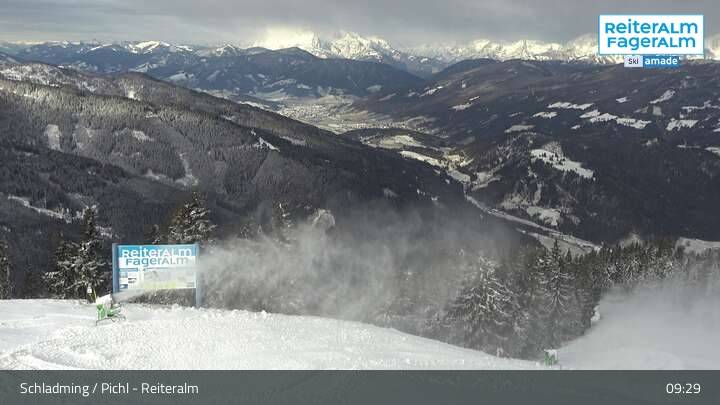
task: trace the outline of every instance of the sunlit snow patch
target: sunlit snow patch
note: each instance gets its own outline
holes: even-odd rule
[[[593,103],[580,104],[576,104],[568,102],[557,102],[547,106],[547,108],[570,109],[574,109],[585,110],[593,105]]]
[[[533,117],[543,118],[545,119],[549,119],[553,118],[557,116],[557,112],[553,112],[555,111],[551,112],[539,112],[533,115]]]
[[[706,147],[705,150],[715,154],[719,156],[720,156],[720,147]]]
[[[528,215],[532,218],[537,218],[541,222],[545,224],[550,226],[557,227],[559,223],[561,214],[557,209],[540,207],[536,206],[530,206],[525,209]]]
[[[615,120],[618,124],[630,127],[637,129],[642,129],[646,127],[650,122],[651,121],[642,120],[631,118],[616,118],[616,120]]]
[[[551,165],[554,168],[561,171],[569,171],[577,173],[579,176],[590,179],[594,177],[594,172],[589,169],[583,168],[581,163],[569,159],[561,154],[556,153],[543,149],[534,149],[530,151],[532,161],[540,160]]]
[[[673,118],[668,124],[666,128],[667,131],[672,131],[678,129],[687,128],[691,128],[695,126],[695,124],[699,121],[695,120],[691,120],[685,119],[678,120]]]
[[[60,130],[57,125],[50,124],[45,127],[44,134],[47,140],[48,146],[51,149],[59,151],[61,150],[61,146],[60,141],[62,135]]]
[[[506,133],[520,132],[530,130],[534,128],[534,125],[514,125],[503,131]]]
[[[654,100],[650,101],[650,104],[658,104],[666,101],[671,99],[675,94],[675,90],[667,90],[658,98]]]
[[[452,107],[451,108],[456,111],[461,111],[471,107],[472,104],[470,103],[466,103],[464,104],[456,105]]]
[[[443,167],[443,164],[437,159],[424,155],[415,152],[403,150],[403,151],[399,152],[401,156],[408,158],[424,162],[434,166]]]
[[[381,139],[378,144],[378,146],[388,149],[401,149],[404,147],[425,147],[411,136],[407,134],[400,134],[402,135],[397,135],[387,138]]]

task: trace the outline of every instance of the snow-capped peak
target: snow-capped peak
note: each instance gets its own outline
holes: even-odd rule
[[[253,43],[251,47],[259,47],[274,50],[290,48],[296,47],[307,51],[311,53],[315,53],[315,51],[322,50],[322,44],[318,35],[311,31],[303,30],[298,30],[283,28],[272,28],[267,30],[263,38]]]
[[[338,57],[350,59],[382,59],[384,55],[391,55],[397,52],[388,42],[381,38],[374,36],[364,37],[356,33],[344,31],[327,43],[329,51]]]
[[[252,46],[260,47],[273,50],[295,47],[302,49],[318,57],[325,58],[341,58],[359,60],[383,61],[388,58],[393,59],[399,52],[392,47],[386,40],[376,36],[365,36],[349,31],[341,31],[327,38],[323,38],[311,31],[284,29],[272,29],[267,31],[263,38],[253,43]]]
[[[142,42],[137,42],[128,44],[128,48],[131,52],[141,54],[146,54],[152,52],[160,47],[170,47],[170,44],[158,41],[146,41]]]
[[[129,51],[136,54],[149,54],[160,51],[179,52],[194,52],[194,48],[187,45],[172,44],[160,41],[142,41],[138,42],[131,42],[125,43],[125,48]]]
[[[231,44],[225,44],[217,48],[211,52],[216,56],[234,56],[239,55],[242,51],[242,49],[238,47]]]

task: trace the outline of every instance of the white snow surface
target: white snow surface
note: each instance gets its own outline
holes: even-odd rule
[[[574,109],[585,110],[593,105],[593,103],[577,104],[569,102],[556,102],[546,106],[549,108],[572,109]]]
[[[557,209],[551,208],[547,208],[535,206],[530,206],[525,209],[530,217],[536,217],[541,222],[547,225],[557,227],[561,219],[561,213]]]
[[[594,174],[592,170],[582,167],[582,163],[574,161],[565,156],[561,152],[557,153],[544,149],[534,149],[530,151],[531,160],[541,160],[549,164],[554,168],[561,171],[571,171],[576,173],[580,176],[589,179],[593,178]]]
[[[642,129],[650,123],[650,121],[636,119],[632,118],[624,117],[619,117],[615,115],[608,113],[601,113],[596,109],[581,115],[580,118],[589,119],[589,122],[593,123],[613,121],[621,125],[637,129]]]
[[[466,109],[472,106],[472,105],[470,102],[462,104],[453,106],[451,108],[456,111],[461,111]]]
[[[719,156],[720,156],[720,147],[706,147],[705,150],[715,154]]]
[[[676,247],[681,247],[687,252],[691,252],[697,254],[703,254],[709,250],[720,250],[720,241],[708,241],[697,239],[681,237],[676,241]]]
[[[671,99],[675,94],[675,90],[666,90],[660,97],[654,100],[650,101],[650,104],[658,104],[666,101]]]
[[[152,306],[131,304],[123,308],[127,321],[95,326],[95,306],[75,301],[49,300],[0,300],[0,369],[538,369],[543,368],[534,362],[498,358],[484,353],[361,323],[306,316],[293,316],[237,311]]]
[[[52,149],[52,150],[61,151],[61,145],[60,143],[62,134],[58,126],[59,125],[50,124],[45,127],[44,134],[47,139],[48,147]]]
[[[720,352],[717,348],[717,343],[720,339],[720,295],[711,292],[697,291],[690,288],[665,285],[645,288],[628,295],[619,292],[611,293],[601,300],[599,307],[602,316],[585,335],[559,350],[560,363],[564,366],[581,369],[654,369],[658,370],[713,369],[720,367]]]
[[[425,147],[420,143],[415,138],[408,134],[401,134],[390,137],[381,139],[378,144],[378,146],[388,149],[401,149],[405,147]]]
[[[698,121],[697,120],[685,119],[676,120],[675,118],[672,118],[670,122],[667,124],[666,129],[668,131],[672,131],[677,129],[688,128],[693,128]]]
[[[516,124],[518,125],[513,125],[504,131],[506,133],[521,132],[530,130],[534,128],[534,125],[524,125]]]
[[[444,167],[441,161],[432,157],[428,156],[418,153],[410,151],[402,150],[404,151],[399,152],[402,156],[407,158],[421,161],[429,164],[433,166]]]
[[[483,353],[362,323],[307,316],[292,316],[253,312],[127,304],[123,308],[127,321],[95,326],[95,306],[77,301],[67,300],[2,300],[0,304],[0,369],[546,369],[535,362],[499,358]],[[720,359],[716,344],[720,337],[720,303],[716,295],[660,287],[629,294],[616,293],[606,296],[599,305],[602,316],[584,336],[557,350],[561,367],[568,369],[717,369]]]
[[[533,117],[536,117],[548,119],[555,118],[553,117],[557,116],[557,112],[553,112],[555,111],[551,112],[539,112],[533,115]]]

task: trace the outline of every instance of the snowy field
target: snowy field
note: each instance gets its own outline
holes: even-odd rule
[[[497,358],[488,354],[361,323],[306,316],[291,316],[262,313],[138,305],[125,305],[124,310],[128,321],[95,326],[95,307],[75,301],[45,300],[0,300],[0,369],[547,369],[535,362]],[[689,291],[649,289],[632,295],[611,294],[601,301],[601,319],[582,337],[559,349],[560,367],[566,369],[720,369],[720,351],[716,345],[720,338],[720,298]]]
[[[95,326],[95,307],[73,301],[46,300],[0,301],[0,369],[537,369],[542,367],[532,362],[502,359],[482,353],[366,324],[313,317],[279,315],[241,311],[199,310],[189,308],[128,305],[123,308],[128,321]]]

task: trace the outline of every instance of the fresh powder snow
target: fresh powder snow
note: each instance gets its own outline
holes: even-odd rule
[[[127,320],[95,326],[96,309],[94,305],[73,301],[51,300],[0,300],[0,369],[542,369],[536,362],[500,358],[484,353],[366,324],[308,316],[292,316],[242,311],[166,307],[132,304],[123,307]]]
[[[128,304],[122,308],[127,320],[95,326],[96,309],[94,305],[72,300],[2,300],[0,304],[0,369],[495,369],[546,369],[536,362],[501,358],[448,344],[362,323],[307,316],[293,316],[243,311]],[[661,285],[629,294],[618,292],[607,295],[600,303],[601,319],[597,319],[585,335],[557,349],[562,369],[715,369],[720,362],[720,353],[714,347],[720,336],[720,312],[714,310],[720,303],[717,296],[700,294],[691,289]]]

